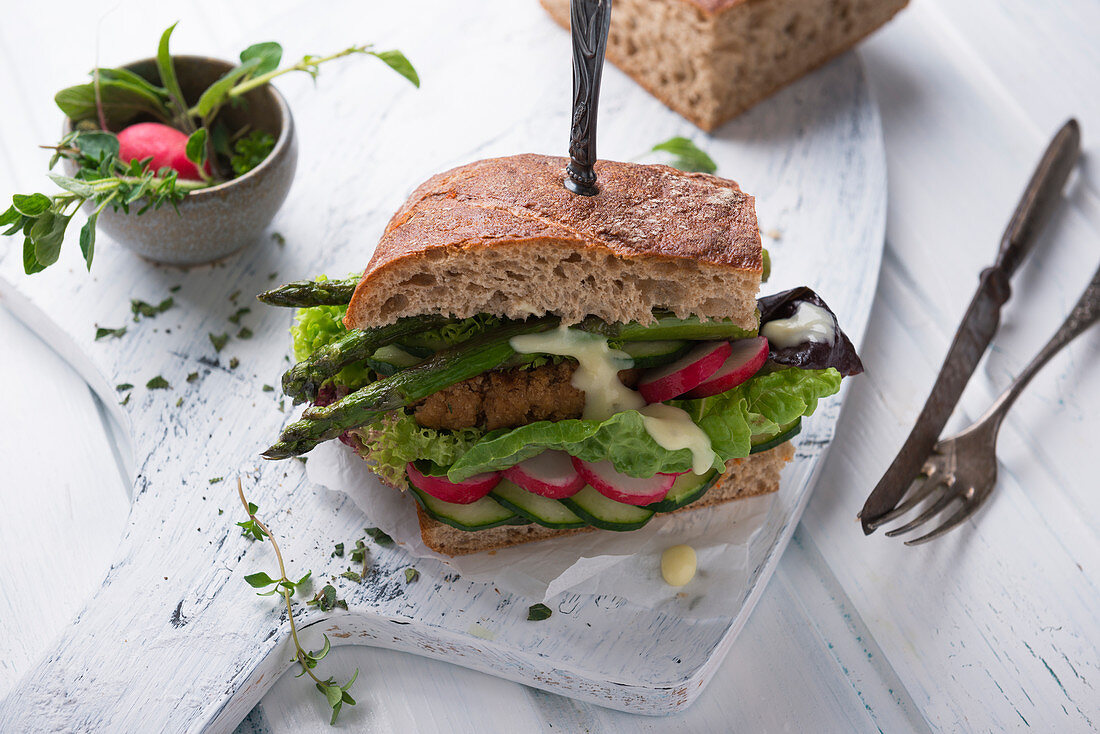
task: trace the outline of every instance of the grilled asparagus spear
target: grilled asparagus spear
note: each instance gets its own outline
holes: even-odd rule
[[[286,427],[277,442],[263,453],[264,458],[279,459],[304,454],[322,442],[336,437],[348,429],[369,423],[384,413],[408,405],[452,385],[495,368],[516,353],[510,344],[511,338],[522,334],[536,333],[555,327],[560,321],[555,317],[544,317],[539,319],[510,324],[442,351],[414,366],[362,388],[327,406],[314,406],[304,411],[302,419]]]
[[[268,305],[286,307],[306,307],[336,305],[348,305],[359,280],[358,276],[340,280],[307,280],[291,282],[257,295],[258,300]]]

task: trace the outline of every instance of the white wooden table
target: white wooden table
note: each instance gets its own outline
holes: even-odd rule
[[[980,269],[992,261],[1001,229],[1048,136],[1071,114],[1082,122],[1086,151],[1100,152],[1100,4],[1081,0],[1034,3],[1025,0],[919,0],[863,47],[863,58],[881,106],[891,181],[887,250],[863,357],[869,371],[853,385],[838,436],[809,509],[754,615],[708,690],[686,714],[664,719],[643,718],[582,704],[442,663],[374,648],[338,648],[328,661],[338,679],[359,667],[358,706],[342,713],[341,727],[371,731],[719,731],[1090,730],[1100,727],[1100,489],[1094,468],[1100,431],[1100,330],[1083,337],[1041,373],[1010,416],[1000,444],[1002,475],[996,496],[971,522],[934,544],[913,550],[879,534],[865,539],[853,517],[897,449],[921,406]],[[9,313],[0,309],[0,550],[0,696],[31,666],[99,584],[126,519],[128,449],[81,378]],[[87,4],[46,2],[7,10],[0,31],[0,196],[41,186],[44,156],[32,146],[56,137],[50,93],[95,57],[95,16]],[[1058,325],[1100,260],[1100,180],[1088,154],[1051,229],[1017,277],[1003,328],[962,401],[961,417],[975,417]],[[221,53],[259,35],[292,38],[296,14],[319,11],[295,0],[267,3],[263,14],[237,11],[244,33],[219,22],[219,2],[178,3],[171,14],[125,4],[104,22],[134,26],[126,45],[142,56],[160,29],[179,17],[178,48]],[[243,731],[328,731],[327,717],[313,690],[285,675],[241,726]],[[65,17],[70,28],[87,28],[62,41],[57,19]],[[370,28],[351,28],[349,36],[371,40]]]

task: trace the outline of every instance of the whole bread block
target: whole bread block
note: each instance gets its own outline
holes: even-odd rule
[[[857,43],[905,7],[908,0],[614,0],[606,57],[674,111],[709,132]],[[569,0],[539,0],[548,13],[561,25],[569,29]]]

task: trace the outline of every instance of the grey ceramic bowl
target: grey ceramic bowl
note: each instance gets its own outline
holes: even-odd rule
[[[245,104],[227,108],[220,114],[233,130],[248,125],[250,130],[263,130],[275,136],[276,144],[267,158],[257,167],[240,177],[219,185],[189,193],[178,205],[178,212],[169,205],[147,211],[140,215],[105,209],[97,219],[100,230],[125,247],[155,262],[177,265],[192,265],[210,262],[229,255],[258,240],[286,198],[295,173],[297,158],[297,145],[291,113],[283,96],[270,85],[252,91],[244,96]],[[234,66],[222,60],[192,56],[175,56],[175,66],[184,96],[192,104],[205,88]],[[154,59],[146,59],[124,67],[156,83],[160,82]],[[72,121],[66,121],[66,132],[71,128]],[[74,168],[69,161],[70,176]]]

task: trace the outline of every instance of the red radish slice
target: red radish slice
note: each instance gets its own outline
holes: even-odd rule
[[[642,378],[637,388],[645,400],[650,403],[659,403],[679,396],[697,387],[706,381],[721,367],[732,351],[730,341],[704,343],[693,349],[685,356],[669,365],[648,371]]]
[[[442,501],[460,504],[470,504],[484,497],[499,483],[501,476],[499,472],[489,472],[473,476],[461,482],[451,482],[444,476],[435,476],[422,474],[411,461],[406,468],[409,479],[417,488]]]
[[[759,336],[753,338],[743,339],[732,342],[732,350],[730,355],[719,369],[705,382],[687,393],[684,397],[694,399],[720,394],[744,382],[754,375],[764,364],[768,356],[769,346],[766,337]]]
[[[573,465],[584,480],[601,494],[610,499],[627,504],[640,506],[659,501],[664,498],[675,481],[677,475],[667,474],[657,474],[648,478],[636,478],[617,472],[609,460],[591,463],[572,457]]]
[[[570,497],[584,486],[585,482],[574,467],[569,454],[558,450],[547,450],[504,470],[503,474],[505,478],[526,490],[538,495],[554,499]]]

